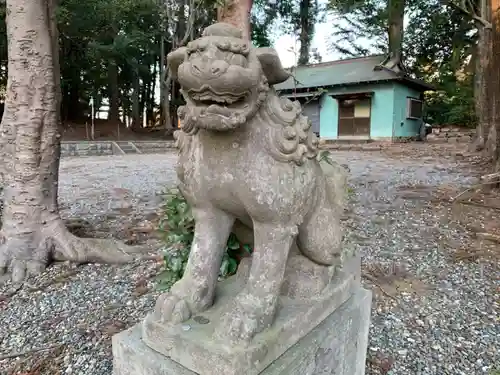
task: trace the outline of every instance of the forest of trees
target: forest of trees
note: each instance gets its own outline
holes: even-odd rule
[[[218,0],[61,0],[55,14],[59,31],[59,47],[62,100],[62,118],[64,122],[78,123],[87,120],[90,114],[89,102],[92,96],[98,109],[104,101],[108,106],[108,119],[114,123],[129,118],[132,129],[140,129],[143,123],[142,116],[146,113],[148,123],[154,123],[158,113],[163,114],[160,124],[175,126],[176,107],[183,101],[176,86],[160,63],[169,51],[198,36],[203,28],[217,19]],[[477,58],[478,23],[455,4],[436,0],[421,1],[415,0],[393,0],[391,5],[385,0],[284,0],[276,1],[254,0],[251,21],[252,40],[258,45],[271,45],[273,41],[269,31],[275,25],[283,33],[296,35],[300,46],[297,60],[299,65],[308,64],[314,56],[311,46],[316,23],[328,16],[334,19],[338,27],[332,27],[332,36],[323,42],[331,49],[346,57],[386,52],[389,45],[389,17],[399,17],[395,4],[402,4],[400,13],[408,17],[402,40],[394,42],[402,46],[402,56],[409,73],[435,85],[439,90],[428,95],[426,111],[428,121],[441,125],[451,124],[474,127],[476,123],[473,91],[475,62]],[[0,97],[4,91],[7,77],[7,53],[5,19],[5,2],[0,5]],[[370,49],[359,45],[362,38],[373,41]],[[154,95],[161,89],[161,100]],[[388,11],[395,8],[396,14]]]
[[[62,118],[64,122],[80,122],[89,118],[89,102],[92,97],[97,108],[105,101],[109,106],[108,119],[113,122],[121,121],[124,115],[131,120],[132,129],[142,127],[142,116],[145,111],[150,124],[156,112],[166,113],[164,122],[175,124],[170,115],[174,115],[181,98],[175,85],[170,79],[161,62],[169,51],[187,43],[191,39],[198,37],[203,28],[216,21],[218,0],[61,0],[56,11],[56,16],[59,32],[59,47],[62,100]],[[300,63],[307,63],[318,7],[317,0],[279,1],[279,5],[269,5],[267,1],[258,0],[254,2],[252,21],[252,37],[257,45],[271,45],[268,29],[278,15],[282,17],[287,32],[299,33],[302,41]],[[0,95],[5,88],[7,76],[7,54],[5,18],[5,3],[0,3]],[[161,81],[162,101],[154,97]]]
[[[71,234],[60,217],[58,206],[58,177],[61,133],[69,122],[82,122],[89,118],[89,100],[93,97],[98,108],[105,100],[109,105],[108,120],[117,123],[125,116],[132,119],[131,129],[140,130],[144,111],[151,120],[160,112],[160,122],[166,128],[173,127],[175,110],[182,99],[164,64],[168,52],[199,36],[204,27],[217,20],[232,22],[244,30],[257,46],[271,45],[270,31],[278,21],[282,32],[296,35],[300,43],[297,62],[302,65],[317,57],[311,47],[316,23],[325,17],[334,17],[337,27],[325,44],[346,56],[361,56],[377,52],[386,53],[384,65],[407,70],[407,74],[424,79],[435,85],[437,90],[428,95],[426,114],[435,124],[455,124],[477,128],[477,136],[472,147],[491,159],[496,172],[500,171],[500,36],[497,16],[500,0],[331,0],[324,2],[312,0],[7,0],[0,4],[0,91],[3,114],[0,126],[0,185],[3,189],[0,240],[0,278],[7,270],[14,281],[22,281],[27,275],[41,272],[52,259],[84,261],[126,261],[135,250],[112,241],[82,239]],[[369,49],[358,42],[363,38],[372,42]],[[159,100],[154,99],[158,84],[161,92]]]

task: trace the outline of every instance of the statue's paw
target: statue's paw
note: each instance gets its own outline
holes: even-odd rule
[[[154,316],[155,320],[165,323],[179,324],[189,319],[192,313],[190,309],[189,305],[185,299],[180,298],[173,294],[168,292],[161,295],[157,300],[156,305],[154,311]]]
[[[222,320],[219,327],[218,326],[217,336],[223,341],[231,343],[232,345],[243,344],[243,345],[248,344],[259,331],[259,320],[256,315],[253,315],[248,312],[238,308],[236,308],[225,315]]]
[[[242,344],[243,345],[250,343],[254,336],[270,326],[273,322],[277,305],[277,298],[266,298],[258,297],[242,292],[237,296],[234,304],[231,304],[231,310],[225,313],[222,318],[219,326],[216,332],[217,337],[222,340],[230,343],[234,345]]]
[[[190,278],[183,278],[173,285],[170,291],[163,294],[158,298],[154,311],[154,316],[155,320],[165,323],[178,324],[190,319],[192,315],[196,314],[205,310],[213,304],[213,293],[209,293],[209,288],[204,284],[199,283]]]

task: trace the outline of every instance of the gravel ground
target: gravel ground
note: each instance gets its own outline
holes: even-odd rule
[[[499,341],[500,282],[498,265],[494,260],[458,261],[453,255],[458,249],[476,246],[467,229],[468,221],[477,220],[480,214],[470,207],[460,212],[431,198],[444,186],[455,190],[472,182],[472,173],[449,159],[439,165],[432,156],[416,160],[390,158],[378,152],[339,152],[332,153],[339,162],[348,164],[351,170],[351,192],[352,208],[345,222],[349,229],[346,240],[355,244],[363,254],[363,269],[367,287],[374,289],[374,297],[367,367],[367,374],[417,375],[421,374],[452,375],[492,374],[495,366],[500,368]],[[0,374],[51,374],[112,375],[110,337],[141,319],[153,306],[157,293],[153,291],[153,277],[161,266],[153,260],[125,266],[80,265],[58,264],[13,294],[5,294],[12,286],[0,287],[0,358],[13,354],[13,358],[0,359]],[[68,158],[62,160],[60,197],[64,216],[84,218],[103,235],[109,233],[126,238],[123,228],[154,219],[164,188],[175,185],[174,154],[156,155],[128,155],[117,157]]]

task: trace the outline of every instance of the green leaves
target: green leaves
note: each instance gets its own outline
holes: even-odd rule
[[[473,22],[454,7],[445,4],[440,0],[406,0],[405,15],[407,20],[403,35],[403,56],[405,65],[413,76],[420,78],[435,85],[439,91],[427,94],[425,111],[427,117],[435,124],[451,124],[475,126],[473,84],[472,73],[473,69],[472,52],[476,45],[477,35]],[[361,56],[380,52],[386,54],[388,47],[389,10],[398,6],[399,2],[386,0],[329,0],[328,7],[331,12],[342,19],[332,37],[332,49],[349,56]]]
[[[190,250],[194,237],[195,222],[190,206],[182,195],[178,189],[171,189],[165,193],[165,200],[162,206],[163,215],[160,220],[159,228],[163,235],[163,240],[165,244],[164,251],[164,261],[165,269],[157,276],[158,288],[162,290],[167,290],[177,281],[182,277],[189,257]],[[249,244],[241,244],[235,234],[231,233],[228,239],[219,272],[219,277],[225,278],[236,273],[240,259],[251,254],[252,250]]]
[[[185,247],[190,247],[194,237],[194,225],[195,225],[191,210],[184,198],[177,189],[172,189],[165,194],[166,199],[162,207],[164,214],[161,218],[159,224],[160,230],[163,234],[164,241],[167,247],[177,246],[181,244]]]
[[[325,162],[331,165],[334,165],[334,163],[330,157],[330,151],[326,150],[321,150],[318,154],[317,159],[320,163],[323,162]]]

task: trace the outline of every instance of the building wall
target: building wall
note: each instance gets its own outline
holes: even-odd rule
[[[338,101],[327,94],[323,94],[320,100],[320,138],[331,139],[337,138],[338,132]]]
[[[420,128],[424,120],[406,119],[408,102],[407,98],[411,97],[416,99],[420,99],[420,92],[411,88],[405,86],[396,82],[394,84],[394,119],[395,137],[411,137],[419,135]]]
[[[307,116],[312,123],[312,131],[316,133],[319,133],[320,129],[320,106],[319,97],[314,100],[308,101],[302,106],[303,110],[303,114]]]
[[[334,89],[323,95],[320,101],[320,137],[327,139],[334,139],[338,137],[338,101],[330,95],[372,91],[374,93],[371,99],[371,112],[370,137],[375,138],[389,138],[393,136],[393,126],[396,116],[394,108],[395,102],[395,92],[393,83],[386,84],[364,85]]]

